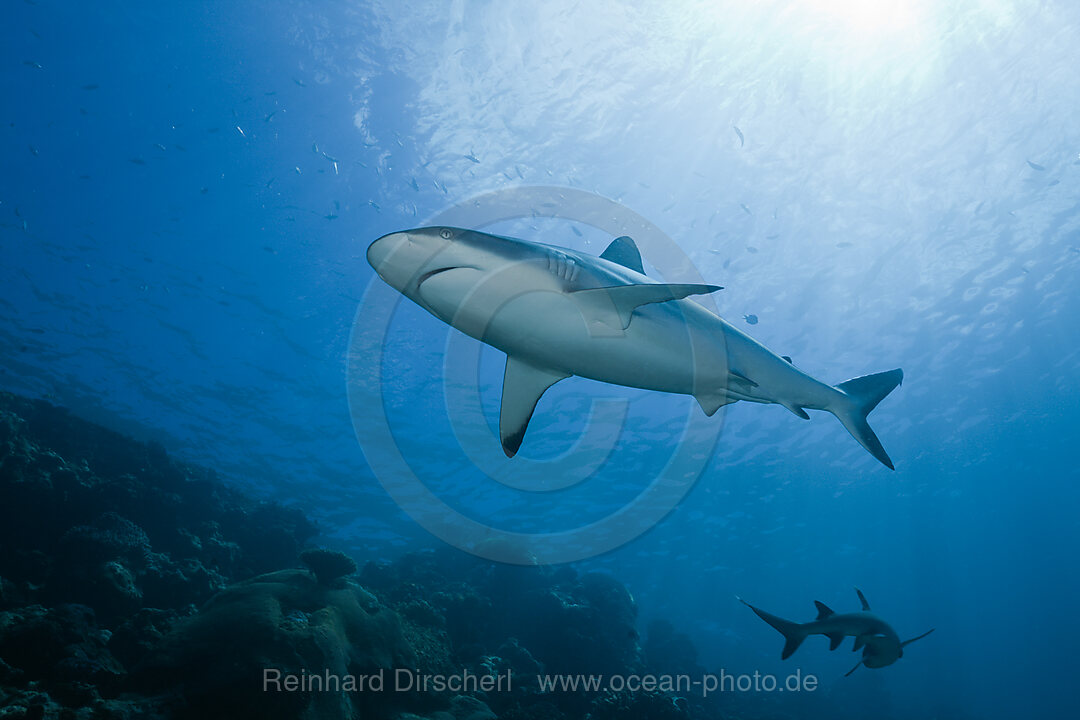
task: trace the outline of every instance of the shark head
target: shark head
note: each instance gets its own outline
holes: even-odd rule
[[[427,227],[391,233],[376,239],[367,250],[367,261],[386,283],[442,320],[472,335],[461,323],[482,327],[489,323],[494,312],[506,305],[508,300],[530,293],[566,291],[573,282],[583,280],[586,275],[571,253],[555,248],[471,230],[449,227]]]

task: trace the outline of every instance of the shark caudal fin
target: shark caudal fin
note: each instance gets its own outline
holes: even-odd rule
[[[889,371],[855,378],[836,385],[836,388],[850,400],[835,408],[829,408],[858,442],[877,459],[889,469],[894,469],[894,465],[867,421],[867,415],[894,389],[902,382],[903,374],[901,368]]]
[[[783,635],[785,639],[785,643],[782,653],[782,659],[787,659],[796,651],[808,635],[802,624],[786,620],[771,614],[751,605],[741,598],[737,598],[762,619]]]

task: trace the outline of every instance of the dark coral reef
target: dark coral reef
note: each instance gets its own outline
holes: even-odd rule
[[[691,672],[700,672],[692,644],[667,623],[655,624],[643,648],[637,633],[638,609],[628,589],[607,574],[568,569],[496,565],[449,549],[409,553],[391,562],[368,561],[360,570],[347,554],[310,546],[317,529],[297,510],[251,500],[204,469],[174,461],[161,447],[138,442],[77,419],[46,403],[0,393],[0,718],[366,718],[394,720],[489,720],[720,717],[715,708],[670,692],[546,691],[539,683],[544,674],[612,675],[649,672],[659,662]]]

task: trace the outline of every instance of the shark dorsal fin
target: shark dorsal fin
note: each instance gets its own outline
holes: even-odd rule
[[[918,636],[902,642],[900,647],[904,647],[909,644],[926,637],[933,632],[937,628],[932,628],[932,629]]]
[[[817,620],[820,620],[826,618],[835,614],[833,610],[820,601],[814,601],[816,607],[818,611]]]
[[[861,605],[863,611],[870,611],[870,606],[868,602],[862,592],[857,588],[855,588],[857,594],[860,601]]]
[[[644,283],[587,289],[573,291],[571,295],[583,302],[580,306],[587,319],[609,325],[614,325],[615,320],[612,315],[617,315],[620,328],[624,330],[628,327],[634,310],[641,305],[679,300],[691,295],[706,294],[722,289],[720,286],[700,284],[677,284]]]
[[[500,413],[500,438],[506,457],[513,457],[519,449],[532,414],[539,399],[550,386],[567,377],[566,373],[538,368],[522,360],[508,356],[505,370]]]
[[[640,253],[633,239],[628,236],[620,236],[612,241],[600,256],[601,258],[635,271],[644,275],[644,271]]]

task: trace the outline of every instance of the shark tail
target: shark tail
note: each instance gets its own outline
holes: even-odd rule
[[[890,469],[894,469],[894,465],[867,421],[867,415],[894,389],[902,382],[904,372],[900,369],[893,370],[859,377],[840,383],[835,387],[849,400],[836,408],[830,408],[853,437],[880,462]]]
[[[771,614],[756,607],[739,598],[749,608],[762,619],[784,636],[785,642],[782,653],[782,659],[787,659],[795,652],[806,638],[808,634],[803,624],[787,620]]]

